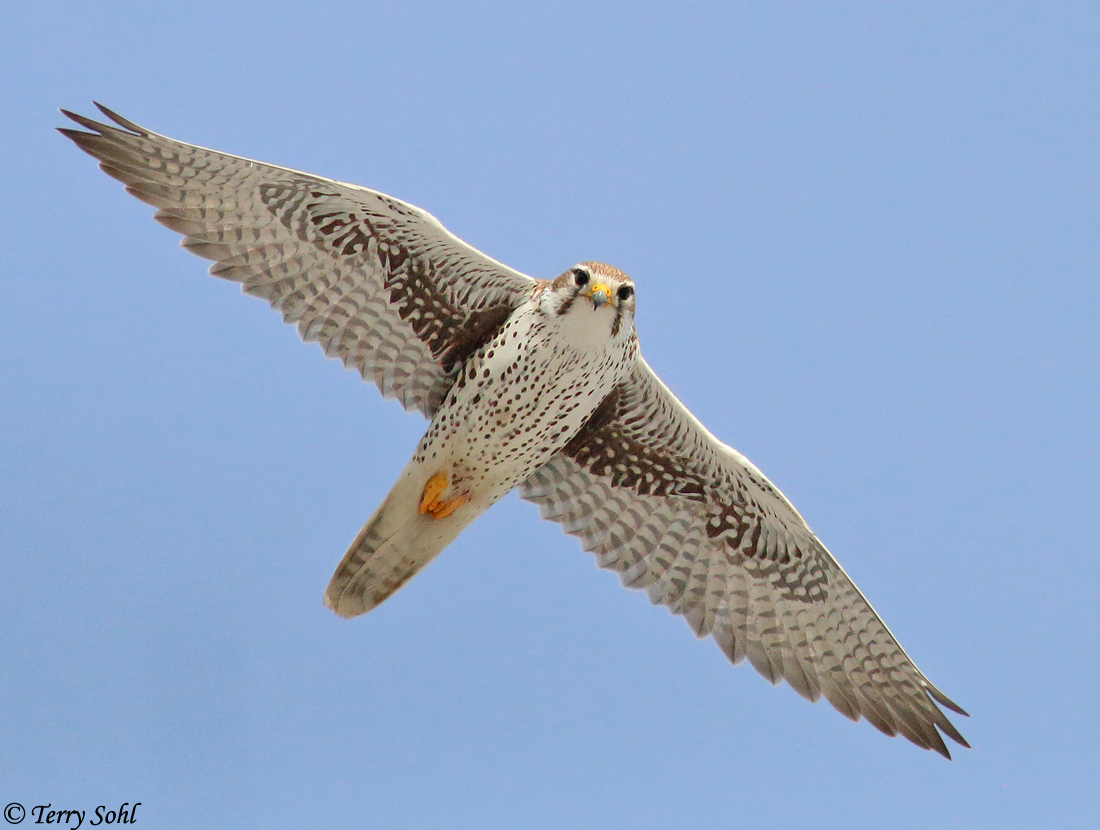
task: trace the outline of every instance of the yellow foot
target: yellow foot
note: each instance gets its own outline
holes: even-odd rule
[[[422,514],[428,513],[439,506],[439,496],[448,485],[447,477],[443,473],[437,472],[430,477],[425,485],[419,505],[419,512]]]
[[[425,485],[419,505],[419,513],[429,515],[435,519],[445,518],[467,502],[467,497],[459,495],[442,503],[439,499],[440,494],[445,490],[449,483],[447,477],[442,473],[435,473],[429,479]]]

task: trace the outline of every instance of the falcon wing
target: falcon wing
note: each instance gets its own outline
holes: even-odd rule
[[[132,195],[157,208],[155,219],[184,236],[182,247],[213,261],[210,274],[241,283],[243,292],[266,298],[307,341],[318,341],[328,356],[337,357],[377,384],[385,397],[397,397],[406,409],[417,409],[430,418],[444,398],[462,361],[490,336],[527,297],[537,282],[491,259],[455,237],[427,212],[375,191],[182,143],[149,131],[96,104],[117,128],[62,110],[65,115],[90,131],[59,130],[97,160],[105,173],[123,182]]]
[[[916,668],[865,598],[783,495],[741,454],[716,439],[674,396],[639,356],[633,374],[610,395],[566,448],[521,485],[520,496],[538,504],[543,517],[557,521],[594,553],[600,566],[617,570],[625,586],[645,589],[651,600],[683,615],[699,637],[710,634],[735,664],[745,658],[773,684],[784,679],[811,702],[822,696],[853,721],[862,716],[888,735],[900,733],[917,745],[951,757],[936,727],[959,744],[969,746],[935,703],[965,715]]]

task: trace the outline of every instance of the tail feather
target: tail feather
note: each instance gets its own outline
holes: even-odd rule
[[[324,595],[324,605],[346,619],[368,612],[388,598],[441,552],[481,511],[468,504],[442,520],[418,513],[418,505],[425,478],[414,470],[406,470],[384,501],[372,515],[349,548],[333,575]]]

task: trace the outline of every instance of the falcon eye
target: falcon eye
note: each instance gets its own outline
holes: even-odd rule
[[[586,271],[578,270],[574,271],[574,278],[575,284],[579,287],[583,287],[589,283],[589,276]]]
[[[620,302],[625,301],[631,297],[633,293],[633,287],[626,285],[622,285],[617,292],[617,297]]]

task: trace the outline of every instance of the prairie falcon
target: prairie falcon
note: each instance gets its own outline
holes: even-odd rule
[[[965,715],[917,669],[864,597],[787,500],[751,462],[708,432],[652,372],[639,352],[634,328],[635,286],[625,274],[603,263],[581,262],[551,281],[530,279],[454,238],[429,213],[379,192],[190,145],[151,132],[99,106],[115,127],[62,110],[83,130],[60,129],[134,196],[154,207],[157,221],[183,235],[183,247],[214,262],[209,273],[241,284],[244,292],[267,299],[301,335],[431,421],[427,431],[393,488],[348,549],[323,596],[326,605],[344,618],[362,614],[384,601],[499,498],[514,488],[595,554],[599,566],[617,570],[623,583],[683,616],[699,638],[709,634],[734,664],[745,658],[773,684],[783,679],[811,702],[823,696],[842,714],[950,757],[940,732],[966,747],[966,742],[936,704]]]

